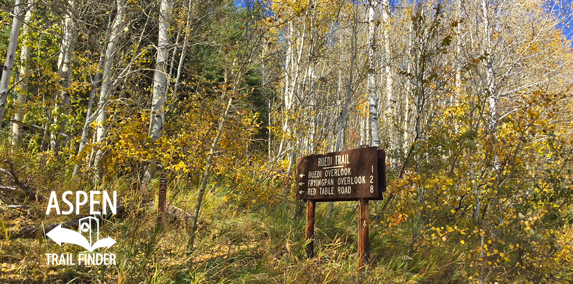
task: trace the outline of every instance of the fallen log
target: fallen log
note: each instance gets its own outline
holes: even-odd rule
[[[3,162],[6,162],[9,166],[9,170],[4,169],[0,167],[0,173],[3,173],[9,176],[14,180],[14,184],[27,193],[27,195],[31,198],[36,201],[46,200],[47,198],[44,196],[38,193],[38,191],[34,189],[29,187],[20,181],[18,177],[14,168],[14,162],[8,159],[7,159]],[[2,188],[9,189],[7,186],[2,186],[4,187]]]
[[[0,190],[5,191],[15,191],[16,189],[16,188],[12,186],[8,186],[2,185],[0,183]]]

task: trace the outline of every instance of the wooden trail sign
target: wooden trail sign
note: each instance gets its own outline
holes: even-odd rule
[[[303,157],[298,160],[297,187],[297,199],[307,200],[306,229],[306,253],[310,259],[314,254],[314,242],[315,210],[317,201],[344,201],[359,200],[358,219],[359,223],[358,232],[358,269],[363,270],[368,259],[369,251],[369,227],[368,200],[381,200],[386,187],[385,162],[385,152],[374,147],[329,153],[321,155],[314,155]]]
[[[298,160],[297,185],[297,199],[324,201],[339,201],[364,199],[375,200],[381,200],[386,187],[385,180],[385,154],[383,150],[379,150],[375,147],[357,149],[303,157]]]

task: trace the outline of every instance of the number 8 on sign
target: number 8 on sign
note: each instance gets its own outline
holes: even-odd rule
[[[370,185],[370,193],[373,193],[374,192],[374,188],[373,185]]]

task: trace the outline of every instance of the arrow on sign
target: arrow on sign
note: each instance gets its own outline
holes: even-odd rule
[[[301,190],[300,189],[299,194],[303,194],[305,192]]]
[[[301,178],[303,178],[305,175],[301,173],[299,176]]]
[[[301,186],[305,184],[306,183],[300,182],[299,185]]]
[[[55,241],[60,246],[65,243],[75,244],[81,246],[87,250],[91,252],[98,248],[105,247],[110,247],[117,242],[109,237],[98,241],[91,246],[89,242],[83,235],[76,231],[64,228],[62,228],[61,224],[56,227],[46,234],[49,238]]]

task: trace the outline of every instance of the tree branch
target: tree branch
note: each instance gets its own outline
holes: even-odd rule
[[[28,196],[37,201],[39,201],[47,199],[46,197],[38,193],[37,194],[37,190],[30,188],[20,181],[15,171],[14,166],[14,162],[8,159],[7,159],[3,162],[6,162],[10,167],[10,169],[8,170],[0,168],[0,173],[3,173],[7,175],[11,176],[17,186],[26,192]]]

